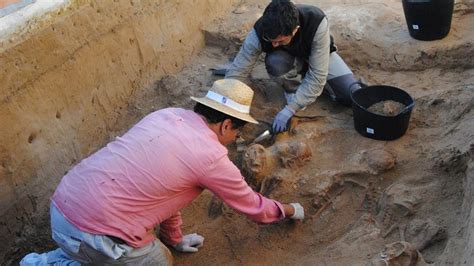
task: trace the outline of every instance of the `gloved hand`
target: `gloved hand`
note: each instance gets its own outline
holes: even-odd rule
[[[191,234],[190,234],[183,236],[183,240],[179,243],[174,246],[174,249],[181,252],[197,252],[199,248],[203,246],[204,237],[201,236],[195,233]]]
[[[282,132],[287,130],[288,128],[288,124],[290,119],[295,113],[295,111],[290,108],[291,107],[285,106],[275,117],[273,121],[272,128],[272,130],[274,134]]]
[[[295,210],[293,215],[289,218],[293,219],[298,220],[303,220],[304,218],[304,209],[300,203],[290,203],[290,204],[294,209]]]

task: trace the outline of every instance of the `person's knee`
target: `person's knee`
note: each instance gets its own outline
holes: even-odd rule
[[[339,55],[335,52],[330,54],[329,64],[328,69],[328,79],[330,79],[350,74],[353,74],[350,68],[349,67]]]
[[[165,258],[164,261],[170,266],[174,264],[174,260],[173,256],[171,252],[165,245],[161,243],[161,248]]]
[[[171,251],[160,241],[156,239],[155,243],[155,247],[153,248],[153,252],[151,252],[147,258],[149,262],[153,263],[149,265],[171,266],[173,265],[174,261]]]
[[[266,69],[269,75],[271,76],[278,77],[283,75],[290,71],[294,66],[295,61],[295,57],[284,51],[279,50],[267,54],[265,58],[265,63]]]
[[[329,86],[331,87],[335,97],[335,100],[345,105],[351,105],[351,92],[360,88],[360,83],[353,74],[348,74],[334,78],[327,81]]]
[[[173,266],[174,260],[171,251],[159,240],[154,240],[149,246],[144,249],[148,250],[143,254],[143,250],[137,249],[135,253],[128,254],[128,256],[132,256],[139,255],[138,257],[132,258],[122,258],[122,261],[126,261],[125,265],[150,265],[169,266]]]

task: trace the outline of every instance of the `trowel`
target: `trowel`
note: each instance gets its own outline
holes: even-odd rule
[[[266,130],[258,136],[253,140],[252,144],[260,142],[271,138],[273,135],[271,131],[272,130]]]
[[[210,71],[211,69],[213,75],[221,76],[225,76],[228,69],[230,68],[234,58],[229,58],[229,60],[227,63],[221,64],[215,66],[210,68]]]

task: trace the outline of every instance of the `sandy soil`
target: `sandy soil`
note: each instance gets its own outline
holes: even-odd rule
[[[464,263],[456,256],[464,253],[461,247],[451,248],[457,236],[468,238],[459,232],[467,230],[463,207],[463,195],[466,189],[467,166],[472,163],[474,125],[472,112],[474,91],[472,62],[461,54],[472,54],[473,35],[463,22],[473,22],[472,13],[458,10],[455,14],[451,34],[440,42],[418,42],[408,36],[400,2],[368,3],[357,2],[335,5],[321,4],[327,10],[340,52],[357,75],[362,77],[370,85],[392,85],[403,89],[415,98],[416,103],[407,133],[400,139],[388,142],[368,139],[361,136],[353,129],[352,109],[338,106],[323,95],[300,116],[323,116],[315,121],[300,121],[294,128],[294,135],[266,144],[267,150],[290,139],[307,143],[312,151],[312,159],[292,168],[277,167],[267,178],[277,182],[263,193],[285,202],[301,202],[305,207],[308,217],[302,222],[284,222],[274,225],[257,225],[223,205],[208,192],[184,212],[185,222],[184,231],[202,233],[206,238],[205,246],[196,254],[175,254],[177,264],[190,265],[364,265],[373,258],[377,259],[386,244],[403,240],[411,243],[418,249],[426,262],[442,265]],[[254,115],[264,123],[248,130],[245,139],[251,140],[266,128],[274,115],[285,103],[278,87],[268,79],[261,63],[252,74],[250,81],[256,92]],[[231,44],[217,47],[208,47],[197,60],[202,66],[183,71],[184,79],[191,73],[192,78],[206,76],[197,85],[209,85],[214,78],[206,69],[213,65],[225,63],[235,50]],[[249,23],[246,19],[242,22],[228,21],[210,30],[213,39],[242,40],[242,34],[234,26]],[[263,4],[247,1],[234,11],[238,16],[257,17]],[[242,163],[242,154],[233,151],[232,155],[237,165]],[[377,168],[389,164],[394,161],[393,167]],[[381,157],[380,152],[390,156]]]
[[[183,211],[185,233],[197,232],[205,237],[205,245],[196,254],[181,254],[174,252],[176,265],[364,265],[370,260],[379,257],[385,245],[398,241],[406,241],[421,252],[424,261],[438,265],[472,263],[468,244],[470,240],[471,184],[470,179],[473,175],[474,129],[474,89],[473,48],[474,32],[469,28],[474,22],[473,6],[457,5],[452,31],[447,38],[436,42],[419,42],[409,38],[399,1],[335,1],[331,5],[323,1],[306,1],[322,6],[327,11],[340,52],[357,75],[372,85],[392,85],[407,91],[416,101],[408,130],[402,138],[394,141],[378,141],[362,137],[354,129],[351,109],[339,106],[323,95],[299,116],[321,116],[317,119],[295,119],[292,132],[264,145],[268,149],[289,141],[298,141],[309,145],[312,154],[307,160],[290,166],[278,165],[264,179],[266,185],[249,182],[264,194],[284,202],[301,202],[306,210],[306,219],[301,222],[287,221],[271,225],[258,225],[230,209],[207,192]],[[191,107],[190,94],[203,94],[217,77],[211,74],[210,68],[224,64],[234,55],[252,22],[261,13],[266,1],[248,0],[242,2],[227,19],[206,30],[208,45],[179,75],[166,77],[135,95],[128,108],[131,117],[139,117],[159,107],[158,99],[166,99],[163,105]],[[256,91],[253,114],[262,124],[245,128],[244,139],[250,141],[267,128],[272,118],[284,104],[283,92],[267,76],[260,61],[248,82]],[[34,246],[36,251],[46,250],[52,246],[47,229],[48,223],[45,217],[44,227],[30,235],[35,241],[32,246],[29,238],[10,255],[13,261]],[[234,146],[230,146],[230,157],[241,167],[245,152],[237,152]]]

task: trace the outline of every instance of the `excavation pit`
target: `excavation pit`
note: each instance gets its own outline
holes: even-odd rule
[[[338,105],[322,95],[295,119],[292,132],[278,137],[262,146],[270,154],[280,154],[289,143],[301,143],[303,153],[288,151],[286,160],[274,164],[256,183],[249,177],[248,182],[263,193],[282,202],[301,202],[308,212],[303,222],[284,222],[263,226],[252,222],[223,204],[208,191],[183,210],[183,232],[197,232],[206,238],[203,247],[195,254],[173,253],[176,265],[361,265],[378,258],[383,250],[401,250],[410,258],[417,256],[427,262],[439,264],[474,264],[471,252],[473,178],[474,102],[473,38],[474,6],[468,1],[456,2],[450,34],[439,42],[419,42],[412,39],[407,32],[400,1],[342,1],[308,1],[326,11],[341,55],[357,75],[363,77],[368,84],[388,84],[405,89],[417,101],[406,132],[400,139],[388,142],[365,138],[354,130],[352,109]],[[51,239],[48,216],[49,199],[63,174],[81,160],[124,132],[148,113],[169,106],[193,108],[189,96],[202,96],[218,76],[212,75],[211,68],[228,63],[268,1],[248,0],[223,2],[197,1],[193,6],[176,1],[120,1],[112,3],[97,1],[74,1],[30,22],[26,27],[2,36],[0,51],[1,113],[2,128],[0,136],[0,232],[4,240],[0,242],[0,263],[7,265],[15,264],[26,253],[50,251],[56,246]],[[243,136],[247,142],[267,128],[273,117],[285,104],[282,90],[267,76],[263,63],[259,60],[247,83],[256,91],[252,113],[263,125],[246,127]],[[230,146],[230,157],[244,171],[243,153]]]

